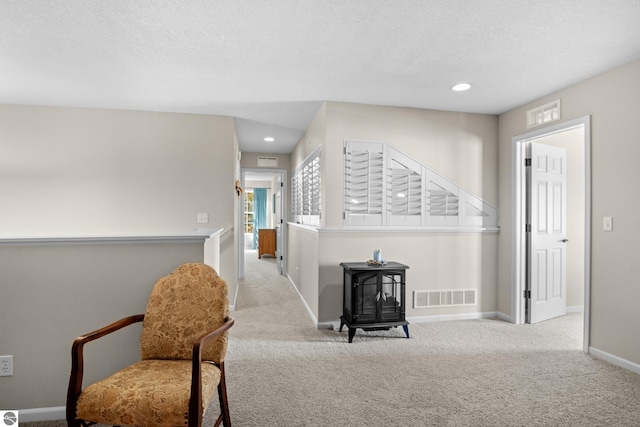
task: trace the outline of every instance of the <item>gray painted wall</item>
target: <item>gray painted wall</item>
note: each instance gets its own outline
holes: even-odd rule
[[[2,295],[0,299],[0,325],[4,326],[0,340],[0,354],[14,355],[14,376],[0,378],[0,409],[25,409],[64,406],[71,366],[71,346],[74,338],[127,316],[144,312],[149,295],[156,280],[170,272],[184,262],[203,262],[203,242],[195,243],[131,243],[0,245],[0,275]],[[90,344],[86,348],[85,385],[94,382],[139,359],[139,325],[134,325],[109,337]]]
[[[512,159],[512,137],[526,133],[525,113],[529,109],[557,99],[562,102],[562,120],[567,121],[591,115],[591,171],[592,181],[591,202],[592,206],[591,243],[591,320],[590,343],[593,348],[640,365],[640,342],[637,338],[637,327],[640,323],[640,310],[636,307],[640,297],[639,281],[640,265],[637,261],[637,243],[640,239],[640,231],[636,225],[636,212],[640,212],[640,200],[635,189],[640,179],[640,170],[637,165],[640,152],[637,124],[637,115],[640,109],[640,60],[539,99],[501,115],[499,119],[500,220],[501,226],[499,255],[499,310],[510,314],[511,289],[512,213],[512,184],[513,180]],[[602,231],[603,216],[613,216],[613,232]]]

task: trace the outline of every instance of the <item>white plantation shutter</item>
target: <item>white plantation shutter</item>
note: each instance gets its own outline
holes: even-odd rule
[[[497,224],[497,209],[491,205],[485,202],[479,197],[467,192],[463,193],[463,201],[460,206],[463,206],[462,215],[462,223],[466,225],[489,226]]]
[[[300,189],[301,173],[299,177],[294,171],[291,178],[291,216],[294,221],[296,221],[296,216],[301,214],[301,205],[300,207],[301,199],[301,187]]]
[[[434,172],[429,170],[427,174],[427,181],[425,194],[426,198],[427,222],[428,225],[460,225],[459,214],[459,187],[454,183]]]
[[[311,187],[310,170],[311,169],[309,164],[307,164],[303,167],[302,174],[302,193],[303,197],[302,206],[302,215],[309,215],[311,210],[310,203],[310,199],[309,195],[311,191]]]
[[[422,176],[423,166],[394,149],[389,149],[387,167],[387,212],[388,216],[387,225],[421,225],[423,209],[422,208],[422,193],[423,181]]]
[[[321,203],[320,150],[319,146],[310,156],[306,158],[298,168],[293,172],[291,180],[291,200],[292,220],[299,223],[314,225],[320,225]]]
[[[497,209],[477,196],[465,190],[454,182],[385,143],[353,141],[346,141],[344,150],[345,168],[344,178],[345,190],[344,211],[345,225],[354,226],[424,226],[449,228],[454,227],[498,227]]]
[[[321,202],[320,179],[320,157],[318,156],[313,159],[311,163],[309,172],[310,186],[310,214],[316,216],[320,216],[321,212]]]
[[[365,143],[347,141],[345,147],[345,223],[349,225],[382,225],[383,216],[384,172],[384,147],[382,143]]]

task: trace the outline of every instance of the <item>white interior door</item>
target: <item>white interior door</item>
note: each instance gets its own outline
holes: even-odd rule
[[[566,248],[567,198],[566,149],[558,147],[531,142],[531,161],[529,185],[530,201],[529,205],[530,225],[528,252],[527,315],[527,323],[535,323],[566,314]]]

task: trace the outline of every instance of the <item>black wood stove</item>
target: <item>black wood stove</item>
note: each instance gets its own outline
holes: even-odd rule
[[[366,331],[375,330],[387,330],[393,327],[402,326],[407,338],[409,338],[408,323],[405,319],[405,270],[410,267],[396,262],[389,262],[383,265],[371,264],[364,262],[340,263],[343,268],[343,315],[341,316],[340,333],[345,325],[349,328],[349,343],[352,342],[356,329],[360,328]]]

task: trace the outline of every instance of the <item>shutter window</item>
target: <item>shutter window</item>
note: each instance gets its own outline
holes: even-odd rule
[[[429,174],[428,182],[425,194],[426,194],[428,222],[429,225],[459,225],[459,187],[455,184],[443,177],[433,172]]]
[[[344,211],[345,225],[354,226],[425,226],[450,228],[459,226],[472,227],[498,227],[497,209],[477,196],[465,190],[450,180],[385,143],[353,141],[346,141],[344,152],[345,169],[344,174]]]
[[[387,223],[390,225],[421,225],[422,207],[422,188],[423,184],[422,179],[422,166],[416,162],[394,149],[389,149],[389,155],[390,159],[388,163],[387,174],[387,208],[388,218]]]
[[[313,160],[311,164],[310,171],[310,214],[319,216],[321,213],[321,196],[320,165],[320,158],[316,156]]]
[[[305,159],[292,175],[291,189],[292,195],[292,213],[293,221],[303,224],[320,225],[321,205],[321,187],[320,164],[320,146],[310,156]]]
[[[382,143],[356,143],[347,142],[345,149],[345,219],[347,224],[354,225],[382,225],[384,182],[384,156]]]
[[[464,209],[462,213],[463,217],[463,224],[468,225],[484,226],[497,224],[497,211],[491,206],[478,197],[469,193],[465,193],[464,196],[464,204],[463,202]]]

